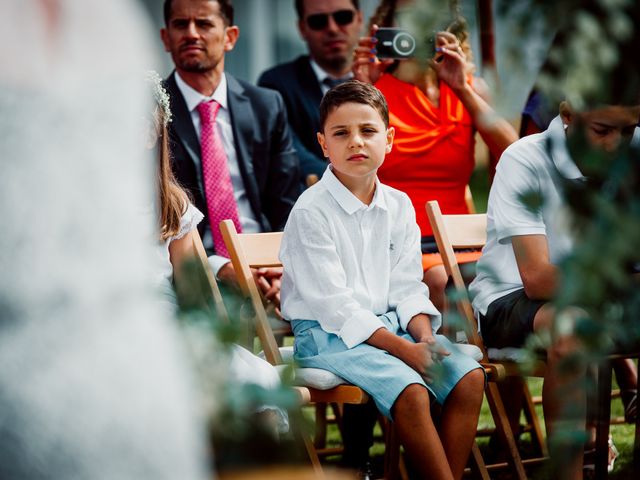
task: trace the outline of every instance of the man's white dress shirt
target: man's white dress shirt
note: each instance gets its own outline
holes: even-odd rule
[[[211,96],[205,96],[187,84],[176,71],[175,76],[177,86],[184,98],[199,140],[201,136],[200,116],[196,107],[203,102],[214,100],[221,105],[216,117],[216,127],[222,141],[227,158],[235,198],[238,208],[239,218],[244,232],[255,233],[261,232],[261,227],[254,214],[249,201],[241,174],[235,147],[230,114],[228,106],[227,85],[226,77],[223,72],[220,83]],[[212,255],[209,260],[216,276],[221,267],[228,262],[228,258],[217,255]],[[211,247],[213,243],[211,231],[207,230],[203,238],[203,242],[206,247]]]
[[[325,81],[326,79],[337,80],[336,78],[332,76],[319,66],[317,62],[310,58],[309,60],[312,69],[314,73],[317,78],[323,95],[331,88]],[[353,78],[353,72],[349,72],[343,77],[340,79],[347,80]]]
[[[411,202],[406,194],[382,184],[376,178],[376,190],[370,206],[362,203],[342,184],[328,167],[321,180],[302,194],[295,205],[286,224],[280,255],[284,268],[281,292],[282,315],[288,320],[317,320],[325,331],[338,335],[349,348],[364,342],[378,329],[385,326],[377,317],[394,309],[397,313],[401,327],[406,330],[408,323],[418,313],[430,314],[434,333],[441,324],[440,314],[429,299],[427,287],[422,281],[420,234]]]

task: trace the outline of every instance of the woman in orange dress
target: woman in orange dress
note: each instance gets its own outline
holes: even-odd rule
[[[377,173],[381,181],[408,194],[412,201],[422,236],[424,280],[429,287],[431,300],[440,310],[444,306],[447,277],[435,243],[425,209],[426,201],[437,200],[444,214],[470,214],[465,198],[465,191],[475,165],[474,150],[474,135],[477,130],[489,148],[493,158],[499,158],[505,148],[518,138],[513,126],[497,115],[489,103],[486,86],[482,80],[473,76],[474,67],[470,60],[471,54],[465,22],[459,18],[445,30],[435,35],[435,55],[430,61],[415,59],[381,60],[376,57],[376,39],[374,35],[379,26],[397,26],[398,11],[411,7],[412,2],[391,0],[383,0],[371,19],[371,36],[361,38],[354,60],[354,74],[357,79],[374,84],[385,96],[390,110],[390,125],[395,128],[394,147]],[[457,252],[458,263],[474,262],[479,257],[480,252]]]

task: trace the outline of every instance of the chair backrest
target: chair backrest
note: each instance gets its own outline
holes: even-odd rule
[[[427,213],[446,272],[452,279],[456,294],[456,306],[465,323],[465,329],[469,342],[480,347],[486,357],[486,353],[478,332],[477,323],[473,313],[466,286],[455,255],[454,248],[482,248],[486,242],[486,214],[448,215],[443,215],[437,201],[428,201],[426,206]]]
[[[205,272],[206,277],[209,285],[214,302],[215,309],[218,316],[223,322],[229,323],[229,317],[220,291],[216,280],[210,265],[200,236],[197,230],[194,229],[191,233],[192,235],[193,247],[196,253],[198,259]]]
[[[231,220],[225,220],[220,223],[220,229],[226,246],[229,252],[240,288],[244,296],[250,300],[255,318],[255,328],[268,362],[274,365],[282,364],[282,360],[268,316],[260,293],[254,279],[251,268],[269,267],[277,267],[282,265],[278,257],[282,237],[282,233],[239,234]]]

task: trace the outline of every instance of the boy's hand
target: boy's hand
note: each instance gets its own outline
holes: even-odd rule
[[[435,338],[431,337],[426,341],[419,343],[412,343],[408,345],[407,349],[402,356],[402,360],[424,377],[427,382],[432,382],[434,379],[431,374],[431,370],[434,365],[442,360],[442,358],[449,355],[449,352],[436,342]]]
[[[389,66],[394,63],[394,59],[386,59],[380,60],[376,55],[376,47],[377,39],[374,35],[378,29],[378,25],[373,25],[370,32],[370,36],[366,37],[361,37],[354,51],[354,59],[352,67],[354,78],[363,82],[371,84],[375,83]]]

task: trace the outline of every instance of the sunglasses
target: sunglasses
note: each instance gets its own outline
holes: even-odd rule
[[[306,19],[307,24],[310,29],[318,31],[327,28],[329,21],[329,15],[333,18],[334,22],[339,26],[343,26],[348,25],[353,22],[355,12],[352,10],[340,10],[327,14],[317,14],[309,15]]]

